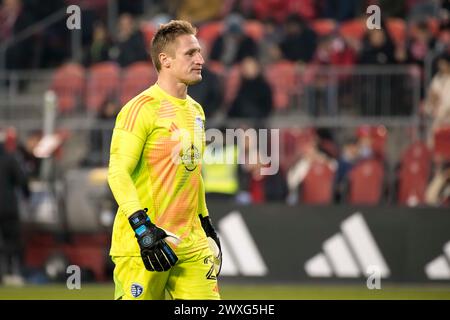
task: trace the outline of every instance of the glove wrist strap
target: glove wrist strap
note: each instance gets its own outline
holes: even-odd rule
[[[143,209],[145,210],[140,210],[132,214],[129,218],[130,225],[132,226],[133,230],[135,230],[139,228],[141,226],[147,224],[152,224],[146,212],[147,212],[147,209]]]

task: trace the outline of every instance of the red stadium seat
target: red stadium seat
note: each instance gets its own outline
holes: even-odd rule
[[[358,126],[356,134],[358,137],[367,136],[371,137],[372,143],[372,148],[374,153],[376,157],[380,159],[384,159],[385,153],[385,149],[387,138],[388,133],[386,127],[382,125],[374,126],[363,125],[359,127]]]
[[[200,41],[201,40],[203,44],[204,42],[206,52],[210,52],[213,44],[216,38],[220,35],[223,30],[224,24],[222,20],[218,21],[210,22],[199,27],[197,35]]]
[[[67,63],[58,68],[53,75],[51,87],[54,90],[57,97],[58,111],[61,113],[65,113],[73,111],[82,100],[84,94],[85,78],[85,71],[84,67],[76,63]]]
[[[136,62],[129,66],[124,69],[121,84],[121,89],[120,102],[123,106],[131,99],[136,95],[144,90],[154,83],[157,79],[157,75],[155,70],[152,64],[145,62]]]
[[[362,40],[366,32],[367,28],[365,19],[354,19],[342,23],[339,29],[339,32],[343,38],[350,38],[358,40]]]
[[[407,147],[401,155],[400,164],[402,166],[406,165],[411,162],[418,162],[428,177],[430,170],[432,156],[431,152],[425,143],[421,141],[416,141]]]
[[[394,42],[397,46],[401,45],[405,43],[406,35],[406,23],[404,19],[400,18],[391,18],[393,17],[386,19],[386,27],[389,34]]]
[[[310,26],[315,32],[318,36],[325,36],[329,35],[333,33],[336,27],[336,23],[334,20],[330,19],[317,19],[312,21]]]
[[[382,164],[377,160],[371,159],[362,161],[355,166],[349,173],[349,189],[348,202],[353,205],[375,205],[379,203],[381,199],[384,174],[384,170]]]
[[[292,94],[296,91],[296,87],[297,81],[295,63],[288,61],[284,60],[282,61],[267,65],[265,69],[265,76],[268,82],[272,89],[273,99],[273,104],[275,109],[280,110],[284,110],[288,108],[291,100]]]
[[[317,161],[312,163],[310,168],[307,174],[302,183],[301,194],[302,203],[307,204],[321,204],[323,205],[332,203],[333,197],[333,187],[335,172],[336,168],[330,164],[325,162],[319,162]]]
[[[157,28],[154,24],[150,22],[148,22],[141,24],[140,29],[140,30],[143,34],[145,39],[145,43],[149,45],[150,45],[151,41],[157,30]]]
[[[402,205],[414,206],[419,205],[424,203],[425,193],[428,182],[429,170],[421,164],[420,160],[413,159],[408,161],[403,164],[400,170],[398,178],[399,178],[398,195],[398,203]]]
[[[110,62],[101,62],[90,67],[89,76],[87,84],[87,94],[86,101],[88,110],[93,111],[98,111],[105,102],[109,99],[118,99],[116,95],[119,89],[120,77],[120,67],[116,63]]]
[[[399,204],[411,206],[423,204],[424,202],[424,196],[431,170],[431,163],[432,157],[430,151],[424,142],[420,141],[416,141],[407,147],[403,152],[400,159],[400,169],[398,173],[398,182],[399,180],[397,200]]]
[[[244,25],[244,30],[245,34],[252,38],[255,42],[259,42],[262,38],[264,34],[264,28],[262,24],[262,23],[257,20],[246,20],[245,24]]]
[[[436,130],[434,136],[434,151],[433,151],[435,159],[446,160],[446,161],[450,160],[450,126],[446,126],[448,127],[443,127]]]

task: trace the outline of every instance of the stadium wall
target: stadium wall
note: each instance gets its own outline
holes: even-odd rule
[[[209,209],[221,236],[224,255],[222,275],[226,279],[280,282],[327,282],[354,281],[366,284],[368,277],[379,277],[381,281],[396,282],[450,282],[450,217],[448,209],[436,208],[370,207],[311,207],[307,206],[293,207],[280,204],[267,204],[259,206],[236,206],[229,204],[209,203]]]

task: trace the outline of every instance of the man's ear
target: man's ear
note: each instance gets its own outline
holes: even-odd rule
[[[159,54],[159,58],[161,65],[161,67],[169,68],[171,63],[171,57],[167,54],[162,52],[162,53]]]

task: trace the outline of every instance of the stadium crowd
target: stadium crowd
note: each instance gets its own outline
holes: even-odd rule
[[[424,143],[417,141],[409,149],[418,148],[420,155],[414,159],[399,152],[395,179],[390,179],[385,157],[385,146],[388,133],[383,126],[363,126],[341,141],[336,141],[333,130],[317,128],[294,128],[281,130],[280,175],[268,177],[258,175],[260,164],[238,166],[235,171],[237,186],[224,192],[242,203],[258,203],[275,200],[291,203],[361,203],[374,204],[385,203],[445,205],[449,203],[447,144],[450,115],[447,101],[450,67],[449,48],[450,38],[449,1],[406,0],[402,1],[328,0],[317,1],[237,0],[211,1],[118,1],[118,18],[115,27],[107,24],[107,1],[52,1],[52,6],[41,6],[34,0],[2,0],[0,12],[0,35],[2,42],[7,41],[47,15],[70,4],[80,5],[82,9],[82,60],[73,62],[70,50],[70,37],[64,19],[30,38],[10,46],[6,52],[6,69],[55,69],[52,87],[59,96],[59,110],[62,115],[88,110],[100,120],[113,120],[125,102],[156,79],[148,52],[148,45],[159,23],[175,18],[187,18],[197,26],[206,62],[202,72],[204,81],[190,88],[190,95],[204,106],[207,119],[212,120],[221,116],[241,119],[243,124],[257,119],[256,127],[263,129],[273,113],[288,111],[292,103],[289,94],[297,88],[292,70],[302,70],[303,81],[309,77],[320,87],[315,71],[318,66],[393,65],[416,65],[420,70],[419,77],[424,78],[424,61],[431,52],[439,52],[431,86],[422,92],[422,115],[432,118],[433,124]],[[100,165],[96,151],[101,150],[102,131],[92,130],[89,155],[83,165]],[[379,5],[382,13],[381,29],[368,30],[366,8],[373,4]],[[362,195],[358,186],[361,180],[367,179],[367,171],[374,177],[372,188]],[[407,106],[397,103],[391,114],[411,113]],[[309,113],[319,117],[320,112],[312,107]],[[29,139],[32,143],[38,133],[34,133]],[[320,180],[320,189],[314,184]]]

